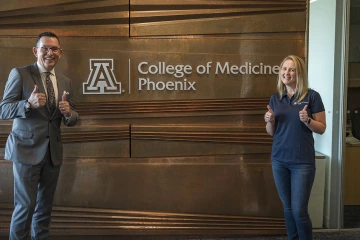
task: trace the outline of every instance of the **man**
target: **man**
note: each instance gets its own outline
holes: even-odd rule
[[[62,51],[58,37],[54,33],[44,32],[38,35],[33,52],[38,61],[32,65],[12,69],[5,87],[3,99],[0,104],[0,119],[14,119],[12,129],[7,140],[5,151],[5,159],[13,162],[14,184],[14,208],[10,228],[10,240],[27,239],[31,227],[31,239],[42,240],[48,238],[49,229],[52,206],[60,169],[62,162],[63,150],[60,126],[62,120],[66,126],[74,126],[79,118],[72,100],[71,80],[55,71],[55,66],[61,57]]]

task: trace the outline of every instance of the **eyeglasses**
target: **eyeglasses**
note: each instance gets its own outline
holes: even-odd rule
[[[51,50],[52,52],[56,54],[60,52],[61,49],[57,47],[40,47],[40,48],[43,53],[47,53]]]

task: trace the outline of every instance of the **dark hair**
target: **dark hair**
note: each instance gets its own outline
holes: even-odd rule
[[[60,41],[58,37],[55,33],[51,32],[43,32],[39,34],[36,40],[36,44],[35,46],[37,47],[39,42],[41,38],[45,36],[46,37],[55,37],[58,41],[60,46]]]

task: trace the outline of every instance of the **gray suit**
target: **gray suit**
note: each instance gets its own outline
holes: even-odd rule
[[[69,119],[65,119],[58,108],[54,112],[51,116],[47,105],[40,108],[31,109],[27,114],[25,108],[25,103],[32,93],[35,84],[37,85],[40,93],[46,93],[42,81],[36,62],[35,64],[23,67],[13,69],[10,74],[6,85],[2,102],[0,104],[0,119],[14,119],[12,130],[9,135],[6,145],[5,154],[5,159],[9,160],[13,162],[15,189],[14,199],[15,207],[12,220],[10,232],[10,239],[25,239],[29,233],[30,224],[32,223],[33,237],[37,239],[47,239],[47,234],[50,222],[52,204],[63,155],[63,150],[60,127],[62,120],[66,126],[74,126],[78,119],[78,114],[75,110],[75,106],[72,100],[72,92],[70,79],[56,72],[58,92],[58,99],[60,100],[64,91],[68,92],[67,99],[72,110],[72,114]],[[47,232],[41,236],[43,230]]]

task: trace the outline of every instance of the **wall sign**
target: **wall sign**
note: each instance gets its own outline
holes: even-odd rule
[[[278,74],[279,70],[279,66],[266,65],[262,63],[253,65],[252,63],[246,62],[242,65],[238,65],[227,62],[208,62],[202,65],[193,66],[184,64],[172,65],[165,62],[160,62],[152,63],[144,60],[137,65],[137,84],[136,89],[139,91],[196,91],[196,82],[189,79],[190,75],[194,73],[201,75],[245,75],[252,74],[256,75],[267,74]],[[113,70],[114,70],[114,59],[90,59],[90,71],[87,82],[83,83],[83,94],[118,94],[125,93],[125,90],[121,90],[121,83],[116,80]],[[129,70],[128,74],[129,88],[128,93],[131,94],[131,59],[129,59]],[[156,80],[156,76],[166,75],[171,76],[172,80],[162,81]]]

